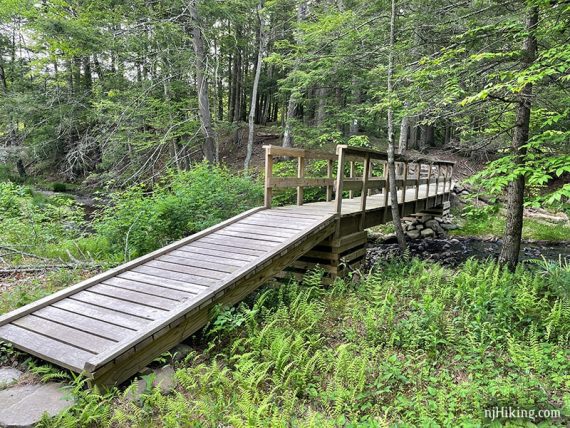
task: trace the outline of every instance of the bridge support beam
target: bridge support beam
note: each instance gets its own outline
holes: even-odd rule
[[[294,277],[300,280],[307,271],[317,268],[324,271],[322,283],[328,285],[332,283],[335,278],[345,276],[351,271],[358,268],[362,263],[366,254],[366,245],[368,237],[367,231],[359,231],[342,236],[339,238],[332,236],[324,240],[293,263],[283,272],[278,276],[283,277]]]

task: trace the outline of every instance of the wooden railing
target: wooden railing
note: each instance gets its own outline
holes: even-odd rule
[[[286,148],[268,145],[264,146],[265,152],[265,207],[270,208],[272,203],[273,193],[273,189],[284,188],[297,188],[297,205],[302,205],[304,202],[304,189],[307,187],[326,187],[326,200],[331,202],[333,195],[333,190],[336,182],[333,176],[334,161],[337,161],[337,156],[332,153],[292,148]],[[292,158],[297,160],[297,173],[295,177],[275,177],[273,174],[274,157]],[[305,177],[305,172],[308,160],[321,160],[326,161],[327,166],[326,171],[326,177],[319,178]]]
[[[348,191],[349,200],[353,198],[355,191],[360,192],[361,229],[364,224],[366,211],[367,199],[372,193],[380,191],[384,200],[384,209],[388,211],[390,186],[387,163],[388,158],[386,153],[370,149],[343,145],[338,145],[337,150],[338,161],[335,204],[337,213],[341,215],[343,199],[343,192]],[[406,189],[415,188],[414,200],[417,208],[417,200],[437,195],[442,185],[442,194],[451,191],[453,167],[454,162],[429,159],[413,158],[405,156],[396,156],[396,186],[398,193],[398,201],[401,205],[402,215],[406,198]],[[355,172],[359,170],[356,166],[362,162],[361,176],[355,176]],[[427,184],[424,195],[420,195],[420,189],[422,184]],[[435,182],[435,188],[431,196],[431,186]],[[375,176],[373,172],[381,172],[381,176]],[[349,172],[348,178],[346,174],[347,168]]]
[[[341,214],[344,191],[348,193],[348,199],[353,199],[356,193],[360,194],[360,208],[362,212],[361,220],[363,224],[368,196],[375,192],[381,192],[384,198],[384,208],[388,209],[389,181],[387,165],[387,154],[371,149],[341,145],[337,145],[336,154],[326,152],[274,146],[265,146],[265,207],[271,208],[274,189],[285,188],[297,188],[297,205],[304,204],[304,189],[308,187],[326,187],[326,201],[331,201],[335,192],[335,205],[337,213]],[[397,172],[396,185],[398,192],[398,201],[403,206],[406,201],[406,189],[415,188],[414,201],[440,194],[440,185],[444,194],[451,190],[453,168],[454,162],[399,156],[395,157]],[[276,156],[297,160],[297,172],[295,177],[277,177],[273,175],[273,164]],[[305,177],[305,171],[308,160],[319,160],[326,161],[326,177]],[[427,184],[424,195],[420,195],[420,187],[420,185]],[[436,184],[432,195],[430,193],[432,184]],[[336,165],[336,177],[332,175]]]

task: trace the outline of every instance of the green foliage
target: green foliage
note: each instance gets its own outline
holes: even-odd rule
[[[68,241],[81,238],[84,234],[84,223],[82,210],[69,198],[56,196],[50,198],[36,197],[29,188],[6,182],[0,182],[0,241],[6,245],[16,250],[25,251],[32,249],[39,255],[46,254],[58,247],[62,241]],[[58,250],[57,254],[66,259],[66,253]]]
[[[110,195],[110,204],[103,209],[96,219],[94,225],[97,233],[106,238],[110,244],[112,251],[122,255],[125,260],[147,253],[168,243],[211,226],[253,207],[261,205],[262,199],[262,186],[251,178],[232,175],[230,171],[222,167],[200,163],[187,171],[170,173],[155,186],[152,191],[147,191],[143,185],[138,185]]]
[[[6,313],[56,292],[66,287],[70,286],[84,278],[93,274],[93,272],[88,272],[69,269],[61,269],[52,271],[38,278],[34,278],[21,284],[10,285],[9,289],[0,294],[0,314]]]
[[[467,262],[455,272],[434,264],[413,260],[380,264],[357,285],[338,281],[328,290],[319,285],[319,272],[309,274],[302,285],[294,282],[259,292],[251,306],[217,310],[209,330],[208,341],[218,337],[206,350],[192,354],[176,368],[178,386],[173,393],[164,396],[158,388],[149,388],[138,402],[127,399],[128,389],[121,398],[116,392],[107,395],[74,389],[78,404],[55,420],[46,421],[46,426],[83,426],[89,423],[99,426],[327,426],[484,426],[483,411],[498,405],[524,408],[559,409],[568,417],[570,378],[570,266],[538,262],[535,269],[511,272],[493,263]],[[563,426],[565,420],[547,420],[548,426]]]
[[[461,214],[462,219],[460,223],[460,228],[449,232],[454,235],[467,236],[502,236],[505,225],[504,210],[501,210],[499,204],[478,206],[468,204],[464,208]],[[551,241],[567,241],[570,234],[570,225],[566,222],[553,223],[541,221],[537,219],[525,218],[523,222],[523,226],[522,235],[523,239]]]

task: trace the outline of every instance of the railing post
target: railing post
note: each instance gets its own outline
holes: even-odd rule
[[[420,187],[421,173],[421,167],[422,167],[421,163],[417,163],[415,164],[416,174],[416,180],[415,195],[415,199],[414,210],[416,214],[418,211],[419,189]]]
[[[333,161],[331,159],[327,160],[327,178],[330,179],[332,178]],[[326,201],[329,202],[332,200],[333,186],[327,186],[326,189]]]
[[[370,170],[370,156],[369,154],[365,156],[364,164],[364,168],[362,180],[361,205],[360,206],[361,214],[360,221],[359,230],[363,230],[365,225],[366,205],[368,192],[367,189]]]
[[[441,167],[440,164],[437,164],[437,174],[436,178],[435,197],[435,203],[437,206],[438,193],[439,187],[439,183],[441,171]]]
[[[354,169],[355,165],[354,161],[350,161],[349,166],[349,176],[350,178],[354,178]],[[352,199],[354,196],[353,190],[349,190],[349,199]]]
[[[304,178],[305,166],[305,158],[299,155],[298,160],[298,165],[297,178],[300,179]],[[297,205],[303,205],[304,195],[304,188],[302,185],[297,187]]]
[[[265,183],[264,204],[265,208],[271,208],[272,202],[272,195],[273,191],[272,184],[273,157],[270,152],[270,147],[265,147]]]
[[[383,176],[385,181],[384,184],[385,184],[384,189],[384,204],[383,223],[387,222],[386,221],[387,214],[388,210],[388,206],[390,182],[388,170],[388,163],[384,161],[383,166]]]
[[[432,171],[433,165],[431,162],[428,166],[427,186],[426,195],[426,203],[425,208],[427,208],[428,201],[429,197],[431,181]]]
[[[453,165],[450,165],[449,183],[448,196],[448,201],[450,201],[451,197],[452,185],[453,167]]]
[[[342,201],[343,185],[344,175],[345,155],[344,146],[337,146],[338,163],[336,187],[335,204],[336,211],[339,216],[340,217],[342,209]],[[340,218],[338,223],[340,224]]]
[[[405,213],[405,207],[407,184],[408,167],[409,167],[407,162],[403,162],[403,176],[402,197],[402,207],[400,216],[403,217]]]

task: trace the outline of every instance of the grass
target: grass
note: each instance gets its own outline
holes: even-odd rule
[[[457,426],[471,427],[491,424],[484,417],[484,410],[497,406],[509,406],[526,409],[555,409],[570,415],[570,266],[557,266],[539,263],[533,271],[520,269],[513,274],[491,263],[468,262],[455,271],[428,262],[414,261],[386,263],[357,283],[338,281],[330,288],[321,287],[319,273],[308,274],[304,282],[265,288],[236,309],[220,309],[204,333],[193,341],[197,350],[175,366],[177,387],[170,395],[151,388],[137,400],[128,399],[129,391],[84,390],[82,381],[73,382],[70,390],[78,404],[55,419],[44,419],[43,427],[105,426],[122,427],[247,426],[298,427]],[[525,426],[562,426],[569,421],[566,415],[560,420],[524,421]],[[37,368],[33,369],[47,377],[61,375]],[[521,421],[502,421],[508,426],[523,426]]]
[[[94,275],[94,271],[74,269],[61,269],[35,275],[29,275],[23,279],[6,279],[2,278],[2,283],[0,283],[0,314],[8,312],[56,292],[64,288],[80,281]]]
[[[466,236],[491,236],[502,237],[505,226],[505,217],[498,213],[494,215],[480,217],[464,217],[460,224],[461,228],[450,232],[453,235]],[[525,218],[523,224],[523,239],[532,240],[559,241],[566,241],[570,240],[570,225],[568,222],[564,223],[551,223],[538,220]]]

